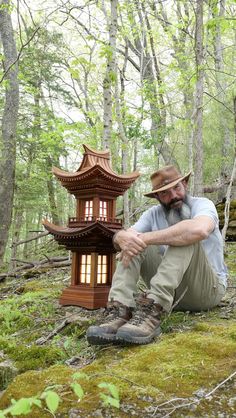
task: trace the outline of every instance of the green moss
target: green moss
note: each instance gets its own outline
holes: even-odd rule
[[[13,379],[17,374],[17,370],[10,361],[6,360],[2,361],[1,357],[0,360],[0,391],[6,388],[8,385]]]
[[[88,324],[81,326],[74,323],[70,324],[48,342],[47,346],[37,346],[33,343],[38,338],[48,334],[64,317],[64,311],[59,309],[55,299],[61,290],[61,283],[57,277],[55,284],[51,277],[44,276],[38,280],[22,281],[21,293],[0,301],[0,315],[1,321],[0,334],[0,349],[14,361],[21,373],[8,387],[0,401],[0,409],[9,406],[11,398],[17,399],[37,395],[50,385],[63,385],[57,389],[62,400],[58,414],[64,417],[69,416],[68,411],[72,408],[79,408],[78,416],[86,418],[93,415],[98,408],[102,411],[100,416],[129,417],[130,413],[125,414],[121,411],[110,413],[104,413],[99,398],[97,383],[104,382],[114,383],[119,389],[122,404],[132,405],[135,410],[140,412],[140,416],[144,416],[144,408],[150,405],[143,395],[152,396],[154,405],[174,397],[191,397],[194,392],[205,387],[210,390],[232,373],[236,365],[236,312],[232,307],[212,310],[198,315],[180,312],[173,312],[162,321],[163,336],[152,345],[136,347],[88,347],[86,341],[83,337]],[[81,359],[96,356],[96,360],[82,370],[90,376],[90,381],[80,380],[85,393],[85,397],[80,403],[69,386],[75,369],[59,365],[64,360],[80,353]],[[192,415],[186,410],[176,416],[208,416],[210,405],[208,401],[196,406],[196,410]],[[235,258],[235,246],[229,243],[228,248],[227,263],[236,277]],[[36,418],[51,417],[47,411],[35,409],[29,417]],[[223,411],[230,416],[231,411],[226,402]],[[212,404],[213,410],[217,410],[217,402]],[[29,333],[27,326],[32,325],[32,320],[34,325]],[[226,314],[228,320],[223,319]],[[236,395],[232,390],[232,397]]]
[[[58,282],[56,287],[52,288],[52,282],[46,279],[42,280],[43,279],[39,280],[31,280],[27,282],[24,279],[24,282],[22,286],[22,293],[26,293],[31,294],[39,293],[42,295],[49,297],[54,297],[58,295],[63,285],[64,284],[59,283]]]
[[[133,382],[133,393],[128,390],[129,395],[134,399],[133,394],[140,392],[139,386],[141,381],[142,386],[141,390],[153,395],[157,394],[157,390],[165,396],[173,394],[176,396],[190,396],[192,392],[202,386],[208,386],[217,382],[223,378],[235,367],[236,363],[235,355],[236,349],[236,343],[231,337],[233,330],[236,330],[236,324],[232,323],[227,326],[223,325],[215,326],[208,324],[203,325],[201,330],[180,334],[163,336],[159,344],[153,344],[146,346],[127,349],[125,358],[119,361],[116,357],[111,365],[109,362],[105,372],[112,370],[111,373],[120,377],[121,381],[123,376]],[[92,373],[104,372],[104,362],[101,358],[99,361],[85,368]],[[124,384],[124,394],[127,390],[127,384]]]
[[[12,334],[21,329],[24,329],[29,328],[33,326],[33,320],[29,318],[18,312],[12,312],[12,314],[3,318],[0,319],[0,323],[1,333],[8,333]]]
[[[57,365],[58,366],[53,366],[43,371],[29,371],[16,377],[13,382],[9,385],[7,390],[0,399],[0,408],[3,409],[11,404],[11,399],[15,399],[17,400],[23,397],[40,396],[46,387],[57,385],[62,385],[62,392],[66,388],[68,392],[69,383],[72,381],[71,377],[74,371],[68,367]],[[51,417],[52,415],[44,409],[41,409],[34,407],[31,413],[27,416],[30,418],[42,418]],[[69,395],[73,393],[70,391],[66,395],[63,399],[63,404],[61,401],[60,410],[68,410],[69,405],[72,408],[75,401],[75,396],[72,396],[72,401]]]
[[[192,325],[194,321],[194,317],[189,314],[189,312],[172,312],[171,315],[166,315],[166,316],[163,320],[161,326],[163,334],[164,333],[171,332],[171,331],[179,329],[179,328],[188,327],[192,326]]]
[[[6,335],[0,335],[0,349],[6,351],[6,352],[10,349],[16,346],[15,341],[10,337]]]
[[[19,336],[21,339],[25,337],[27,342],[32,341],[33,332],[27,332],[27,328],[33,330],[35,326],[35,318],[37,318],[37,329],[44,328],[46,325],[48,329],[50,329],[50,322],[48,318],[52,318],[51,323],[55,324],[55,314],[56,308],[55,301],[55,296],[51,294],[50,289],[48,289],[46,295],[45,291],[21,293],[22,294],[7,299],[0,302],[0,335],[11,335],[16,334],[15,337]],[[39,323],[39,311],[41,320]]]
[[[16,366],[20,372],[28,370],[33,370],[41,368],[45,368],[58,362],[65,359],[65,353],[57,347],[46,346],[39,346],[33,345],[30,347],[28,347],[21,345],[20,346],[14,347],[7,350],[8,355],[15,361]]]
[[[230,278],[230,282],[231,280],[232,284],[236,284],[236,261],[235,257],[236,249],[236,244],[233,242],[228,242],[226,246],[226,251],[225,258],[227,266],[229,270]]]
[[[82,380],[81,384],[86,393],[85,398],[79,403],[80,417],[88,417],[96,409],[101,407],[97,385],[101,382],[114,383],[119,389],[122,404],[133,404],[138,409],[149,405],[143,398],[144,394],[151,396],[156,403],[175,397],[191,397],[194,392],[202,388],[207,388],[211,389],[232,373],[236,365],[236,342],[235,338],[236,328],[234,321],[223,322],[218,324],[203,322],[195,326],[193,331],[182,333],[164,335],[155,343],[145,346],[125,348],[119,347],[105,347],[98,352],[98,359],[82,370],[90,377],[89,381]],[[76,399],[70,388],[71,377],[75,370],[71,368],[62,366],[55,366],[41,372],[28,372],[16,378],[6,391],[0,403],[0,407],[6,406],[12,397],[16,399],[25,396],[32,396],[43,390],[49,385],[58,384],[64,385],[60,395],[63,401],[60,405],[60,413],[67,413],[70,408],[74,407]],[[35,411],[33,417],[45,417],[49,415],[43,415],[39,415]],[[130,416],[123,414],[117,416]]]
[[[61,335],[65,335],[74,337],[74,338],[78,339],[84,336],[88,327],[88,324],[81,325],[74,323],[73,323],[69,325],[61,332]]]

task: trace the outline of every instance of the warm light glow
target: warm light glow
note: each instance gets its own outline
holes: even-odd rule
[[[93,201],[91,200],[85,202],[85,220],[91,221],[92,220],[93,212]]]
[[[100,201],[99,204],[100,202],[99,207],[99,217],[101,218],[105,218],[101,220],[107,220],[107,202],[105,201]]]
[[[91,255],[87,255],[87,254],[81,256],[80,276],[80,283],[85,284],[89,284],[91,280]]]
[[[107,262],[108,256],[106,255],[98,255],[98,259],[97,274],[97,284],[106,284],[107,282]]]

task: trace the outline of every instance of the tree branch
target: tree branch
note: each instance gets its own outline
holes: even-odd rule
[[[11,69],[19,60],[23,50],[31,41],[34,37],[41,27],[37,27],[29,39],[23,44],[22,44],[20,49],[17,55],[17,57],[6,70],[3,74],[1,78],[0,79],[0,84],[1,84],[8,74]]]
[[[219,103],[227,109],[230,113],[234,114],[234,112],[227,106],[221,101],[214,96],[209,93],[205,91],[203,93],[210,97]]]
[[[14,246],[18,246],[23,244],[26,243],[27,243],[40,238],[45,236],[49,234],[49,233],[50,232],[46,231],[42,233],[37,235],[37,236],[32,237],[28,239],[19,241],[13,244],[12,247]]]

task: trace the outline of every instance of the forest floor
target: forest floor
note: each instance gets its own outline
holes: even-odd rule
[[[62,290],[70,281],[70,267],[48,269],[21,274],[16,278],[8,278],[0,283],[0,417],[13,416],[72,418],[81,417],[169,417],[188,417],[221,418],[236,417],[236,255],[236,244],[228,243],[226,261],[230,274],[229,286],[226,296],[220,306],[208,312],[195,313],[185,312],[174,312],[163,320],[161,337],[149,345],[135,347],[111,346],[90,346],[87,342],[85,336],[88,326],[101,320],[104,310],[100,309],[93,311],[78,307],[64,307],[59,304],[59,297]]]

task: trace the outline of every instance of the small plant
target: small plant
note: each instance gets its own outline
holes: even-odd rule
[[[100,398],[102,399],[104,406],[112,406],[116,408],[120,408],[119,393],[117,388],[114,384],[103,382],[102,382],[97,386],[100,388],[105,389],[107,390],[109,394],[101,393],[100,394]]]
[[[74,381],[70,385],[76,395],[79,399],[80,401],[84,396],[84,391],[81,385],[77,382],[75,381],[81,378],[88,380],[89,380],[89,376],[84,373],[80,372],[79,372],[72,374],[72,377]]]
[[[59,405],[60,399],[59,395],[53,390],[54,387],[50,387],[52,386],[46,388],[40,396],[31,397],[27,398],[22,398],[16,401],[17,400],[12,399],[12,403],[9,407],[4,410],[0,411],[0,418],[4,418],[10,415],[12,416],[27,415],[31,412],[33,406],[36,406],[40,408],[44,408],[42,401],[43,399],[46,404],[47,408],[53,415],[57,410]]]
[[[56,392],[49,388],[46,388],[44,392],[41,394],[40,398],[44,400],[50,412],[53,414],[57,411],[59,405],[60,399],[59,395]]]
[[[47,408],[47,409],[53,416],[58,409],[61,398],[55,390],[62,385],[54,385],[46,388],[40,395],[32,397],[26,398],[22,398],[16,401],[17,400],[12,399],[11,404],[8,408],[0,411],[0,418],[5,418],[9,416],[15,417],[13,416],[28,415],[32,411],[32,407],[35,406],[42,409],[45,408],[45,403]],[[107,393],[98,393],[105,407],[109,406],[119,408],[120,404],[119,395],[117,387],[113,384],[104,382],[102,382],[97,386],[101,389],[105,389]],[[84,373],[80,372],[72,374],[72,383],[69,384],[71,388],[80,401],[84,398],[85,394],[83,389],[78,380],[83,379],[89,380],[91,378]]]
[[[42,405],[41,400],[36,397],[31,397],[29,398],[22,398],[17,401],[13,399],[12,398],[12,403],[9,407],[4,410],[0,411],[0,418],[4,418],[10,415],[12,416],[27,415],[30,413],[33,405],[40,407],[42,407]]]

